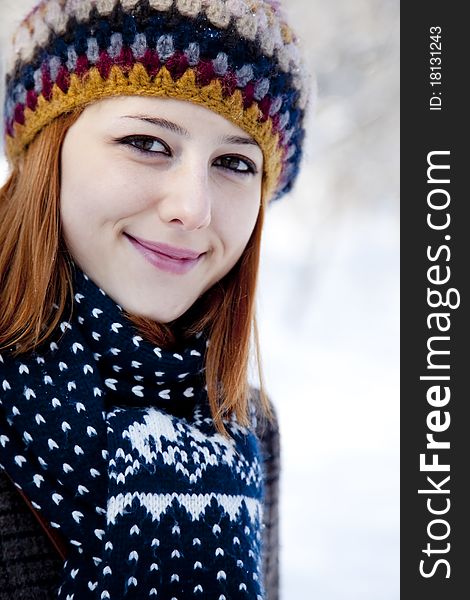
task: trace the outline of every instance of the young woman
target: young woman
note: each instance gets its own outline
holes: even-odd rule
[[[276,418],[264,393],[248,386],[248,367],[251,341],[256,352],[255,293],[263,218],[267,204],[291,189],[300,163],[307,88],[293,34],[285,22],[277,3],[260,0],[44,0],[28,15],[14,36],[14,53],[6,76],[5,139],[12,172],[0,195],[0,385],[1,597],[58,598],[256,599],[277,597],[277,527],[278,445]]]

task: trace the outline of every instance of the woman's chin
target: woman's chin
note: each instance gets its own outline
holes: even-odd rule
[[[146,303],[137,301],[126,303],[120,303],[121,307],[128,313],[138,317],[149,319],[162,324],[168,324],[176,320],[187,312],[194,302],[192,299],[187,302],[173,305],[159,306],[154,303]]]

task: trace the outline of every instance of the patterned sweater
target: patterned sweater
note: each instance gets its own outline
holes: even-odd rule
[[[228,600],[242,596],[248,600],[266,599],[264,561],[271,560],[272,545],[261,538],[275,521],[276,501],[267,488],[277,485],[277,473],[272,474],[277,455],[274,444],[276,429],[257,414],[260,399],[252,395],[250,406],[250,429],[242,427],[233,418],[225,422],[231,435],[229,439],[215,432],[209,410],[203,372],[205,351],[209,342],[202,332],[176,350],[164,350],[139,336],[123,315],[123,310],[80,270],[75,271],[73,317],[61,323],[53,340],[31,354],[14,357],[8,351],[0,354],[0,464],[43,517],[67,543],[67,555],[57,596],[66,600],[96,599],[187,598]]]
[[[0,600],[51,600],[56,597],[62,573],[62,561],[33,514],[4,473],[0,472]],[[279,600],[279,548],[278,503],[280,460],[280,442],[277,422],[257,432],[259,438],[264,459],[265,489],[263,544],[264,549],[263,560],[264,581],[267,600]]]

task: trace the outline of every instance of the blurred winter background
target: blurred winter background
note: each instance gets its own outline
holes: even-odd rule
[[[270,209],[265,232],[259,298],[260,329],[267,389],[277,408],[282,431],[281,532],[282,594],[283,600],[397,600],[399,596],[399,102],[399,0],[285,0],[287,10],[304,44],[307,63],[317,79],[318,99],[309,117],[304,166],[294,193]],[[33,0],[0,0],[0,34],[5,39],[14,19],[27,12]],[[6,162],[0,156],[0,181],[6,177]]]

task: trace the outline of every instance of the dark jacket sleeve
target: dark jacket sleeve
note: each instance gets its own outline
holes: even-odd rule
[[[280,466],[280,437],[278,423],[274,407],[272,407],[274,418],[272,422],[260,418],[257,429],[263,461],[265,480],[265,499],[263,515],[263,562],[266,600],[279,600],[279,488]]]
[[[4,472],[0,468],[0,600],[52,600],[57,597],[57,592],[62,572],[62,562],[30,510]]]

